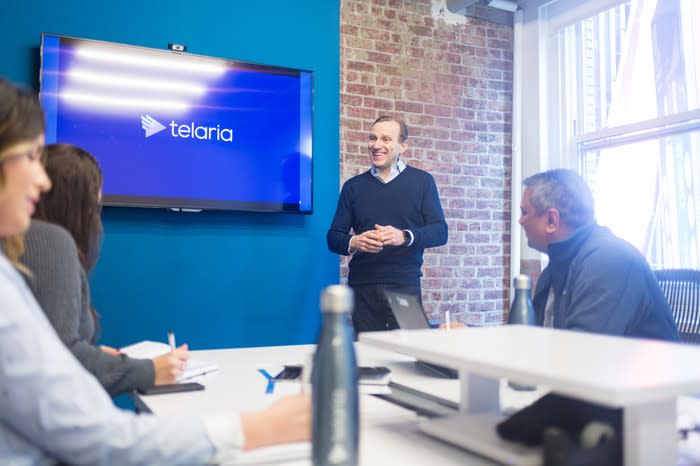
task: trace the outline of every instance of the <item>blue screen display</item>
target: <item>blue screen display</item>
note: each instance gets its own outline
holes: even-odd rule
[[[111,43],[44,34],[42,39],[41,98],[47,121],[46,142],[72,143],[96,156],[104,172],[103,200],[106,205],[293,212],[310,213],[312,209],[312,133],[313,81],[311,72]]]

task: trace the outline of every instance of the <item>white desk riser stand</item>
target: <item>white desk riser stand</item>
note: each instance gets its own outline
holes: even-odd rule
[[[507,377],[523,384],[545,385],[560,394],[612,407],[623,407],[625,465],[655,466],[677,464],[676,399],[678,395],[700,391],[700,348],[658,341],[613,337],[580,332],[518,326],[500,326],[445,331],[429,330],[362,333],[359,338],[362,343],[402,353],[425,361],[459,369],[461,386],[460,411],[466,414],[499,413],[499,378]],[[493,432],[496,444],[490,446],[476,445],[476,451],[509,464],[530,464],[531,459],[512,459],[509,452],[499,451],[505,446]],[[431,421],[425,425],[425,431],[449,441],[460,440],[459,444],[466,444],[453,424],[442,430],[431,431]],[[482,424],[481,431],[492,430]],[[498,416],[492,416],[492,422],[498,422]]]

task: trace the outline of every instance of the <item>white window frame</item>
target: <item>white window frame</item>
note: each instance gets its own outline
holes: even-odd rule
[[[561,105],[559,97],[563,92],[551,92],[550,76],[554,76],[559,61],[547,59],[559,53],[557,44],[553,44],[549,36],[560,29],[622,4],[625,0],[522,0],[514,22],[515,55],[523,58],[514,60],[513,180],[511,236],[512,240],[511,269],[514,275],[518,273],[521,259],[543,259],[542,255],[529,248],[518,224],[519,209],[522,187],[521,180],[532,174],[556,167],[562,167],[580,170],[581,151],[605,144],[621,144],[637,140],[657,138],[694,130],[700,127],[700,110],[696,110],[615,127],[576,136],[564,142],[559,127],[560,121],[583,121],[578,115],[573,119],[571,114],[578,111],[574,105]],[[688,95],[691,106],[700,96]],[[563,99],[577,102],[576,96],[567,96]],[[682,3],[698,0],[681,0]]]

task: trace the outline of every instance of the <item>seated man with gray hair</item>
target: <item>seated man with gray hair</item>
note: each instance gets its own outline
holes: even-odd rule
[[[538,325],[606,334],[678,341],[679,335],[668,304],[651,269],[642,254],[629,243],[617,237],[607,228],[598,225],[595,219],[592,193],[582,177],[572,170],[556,169],[534,175],[524,180],[525,189],[522,198],[520,223],[526,234],[529,246],[549,256],[549,262],[538,280],[533,301]]]

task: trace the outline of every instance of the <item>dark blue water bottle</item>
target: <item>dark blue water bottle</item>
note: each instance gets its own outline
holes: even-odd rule
[[[508,324],[535,325],[535,315],[530,292],[530,279],[528,275],[520,274],[514,278],[515,296],[510,310]]]
[[[356,466],[358,462],[358,446],[359,426],[357,366],[353,343],[354,335],[350,317],[354,304],[353,292],[348,286],[334,285],[325,289],[321,295],[321,308],[323,315],[323,322],[315,353],[311,379],[312,383],[313,418],[312,457],[314,466]]]
[[[535,315],[530,293],[531,285],[529,276],[521,274],[514,278],[515,295],[510,310],[508,324],[535,325]],[[526,385],[511,381],[508,382],[509,387],[515,390],[522,391],[535,390],[535,386]]]

